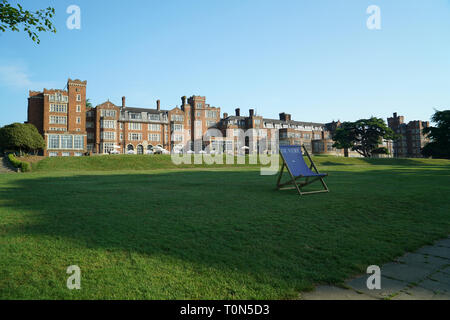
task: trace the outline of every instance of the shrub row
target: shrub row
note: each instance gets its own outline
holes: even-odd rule
[[[8,154],[8,158],[11,163],[14,167],[19,168],[23,172],[27,172],[31,171],[31,167],[30,163],[18,160],[13,153],[9,153],[11,154]]]

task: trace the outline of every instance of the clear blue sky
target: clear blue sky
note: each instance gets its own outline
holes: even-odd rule
[[[266,117],[277,118],[279,112],[290,112],[295,120],[325,122],[335,120],[353,120],[374,115],[385,119],[396,111],[408,120],[429,120],[434,108],[446,109],[450,108],[450,0],[386,0],[272,1],[258,0],[140,0],[118,1],[88,0],[21,0],[25,8],[55,7],[57,34],[41,34],[41,45],[34,44],[24,33],[0,33],[0,125],[26,121],[28,89],[63,88],[68,77],[88,80],[88,96],[95,105],[109,99],[119,105],[123,94],[130,106],[154,107],[156,99],[161,99],[162,108],[171,108],[180,104],[181,95],[205,95],[209,103],[231,114],[237,106],[247,115],[249,107]],[[382,30],[367,30],[367,7],[373,3],[381,8]],[[81,30],[67,30],[67,6],[75,4],[81,7]]]

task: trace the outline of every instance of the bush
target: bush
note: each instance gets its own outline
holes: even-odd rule
[[[23,172],[27,172],[31,171],[31,167],[30,163],[23,161],[18,160],[13,153],[9,153],[11,154],[8,154],[8,158],[11,163],[14,167],[19,168]]]

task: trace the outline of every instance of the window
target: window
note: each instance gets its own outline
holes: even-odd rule
[[[115,123],[117,123],[113,120],[101,120],[101,128],[114,129],[116,128]]]
[[[203,104],[201,103],[197,103],[196,106],[196,108],[201,109],[203,106]]]
[[[81,101],[81,95],[79,94],[77,94],[76,99],[76,101]]]
[[[217,112],[215,111],[207,111],[206,113],[206,117],[211,118],[216,118],[217,116]]]
[[[67,131],[67,128],[65,127],[50,127],[49,130],[52,131]]]
[[[123,133],[120,133],[120,139],[122,142],[123,138]]]
[[[314,134],[314,139],[317,140],[321,139],[321,135],[319,134]]]
[[[138,145],[137,148],[137,154],[143,154],[144,153],[144,149],[142,145]]]
[[[174,127],[174,131],[183,131],[183,125],[181,124],[174,124],[173,129]]]
[[[93,132],[88,132],[87,134],[87,138],[93,140],[95,137]]]
[[[62,135],[61,138],[61,148],[64,149],[72,149],[72,135]]]
[[[67,117],[65,116],[50,116],[50,124],[67,124]]]
[[[129,115],[130,119],[142,119],[142,114],[140,113],[134,113],[130,112]]]
[[[221,151],[219,152],[223,151],[223,146],[224,142],[223,141],[219,141],[215,140],[211,142],[211,144],[212,150],[217,151]]]
[[[128,129],[131,130],[142,130],[142,123],[128,123]]]
[[[62,135],[52,134],[48,136],[48,148],[51,149],[83,149],[84,145],[84,136],[80,135],[68,135],[66,134]]]
[[[76,119],[76,123],[79,124],[81,123],[81,117],[77,117]]]
[[[52,102],[56,101],[57,102],[68,102],[68,97],[66,96],[64,96],[60,93],[56,93],[53,95],[49,95],[49,101]]]
[[[56,152],[49,152],[49,157],[54,157],[58,156],[58,153]]]
[[[149,141],[158,142],[160,141],[160,134],[150,134],[149,133],[148,138]]]
[[[112,132],[104,131],[102,132],[101,133],[101,139],[106,140],[115,140],[115,132]]]
[[[161,128],[160,124],[148,124],[148,130],[151,131],[160,131],[161,129]]]
[[[81,107],[82,106],[78,105],[76,107],[76,112],[81,112]]]
[[[58,149],[59,147],[59,135],[49,135],[48,138],[48,148],[51,149]]]
[[[84,137],[80,135],[75,135],[74,138],[74,149],[83,149],[84,147]]]
[[[94,144],[87,144],[87,150],[89,151],[93,151],[94,149]]]
[[[103,153],[109,153],[114,150],[114,143],[103,143]]]
[[[70,153],[68,152],[62,152],[62,156],[65,157],[71,156],[70,155]]]
[[[183,140],[183,135],[179,134],[175,134],[174,137],[174,141],[178,142],[182,142]]]
[[[114,110],[102,109],[101,112],[101,116],[104,117],[114,117],[114,119],[116,115],[116,111]]]
[[[86,128],[94,128],[94,123],[92,122],[86,122]]]
[[[150,114],[149,119],[153,121],[160,121],[160,115],[158,114]]]
[[[128,138],[128,140],[134,141],[138,141],[142,140],[142,133],[129,133]]]
[[[216,125],[216,122],[214,121],[206,121],[207,128],[208,127],[212,127]]]
[[[80,152],[76,152],[75,151],[74,156],[78,156],[77,157],[84,155]]]
[[[259,126],[261,121],[259,119],[255,119],[257,120],[254,120],[255,125]]]
[[[123,129],[123,123],[121,121],[120,125],[120,129]]]
[[[202,113],[201,111],[197,111],[196,113],[196,117],[201,117]]]
[[[56,112],[63,113],[67,113],[67,105],[65,104],[50,104],[50,112]]]
[[[184,121],[184,116],[182,115],[175,115],[177,114],[173,115],[172,114],[171,118],[173,121],[177,121],[182,122]]]

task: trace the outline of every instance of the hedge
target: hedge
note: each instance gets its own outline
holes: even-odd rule
[[[31,167],[30,163],[18,160],[13,153],[9,153],[11,154],[8,154],[8,158],[11,163],[14,167],[19,168],[23,172],[27,172],[31,171]]]

